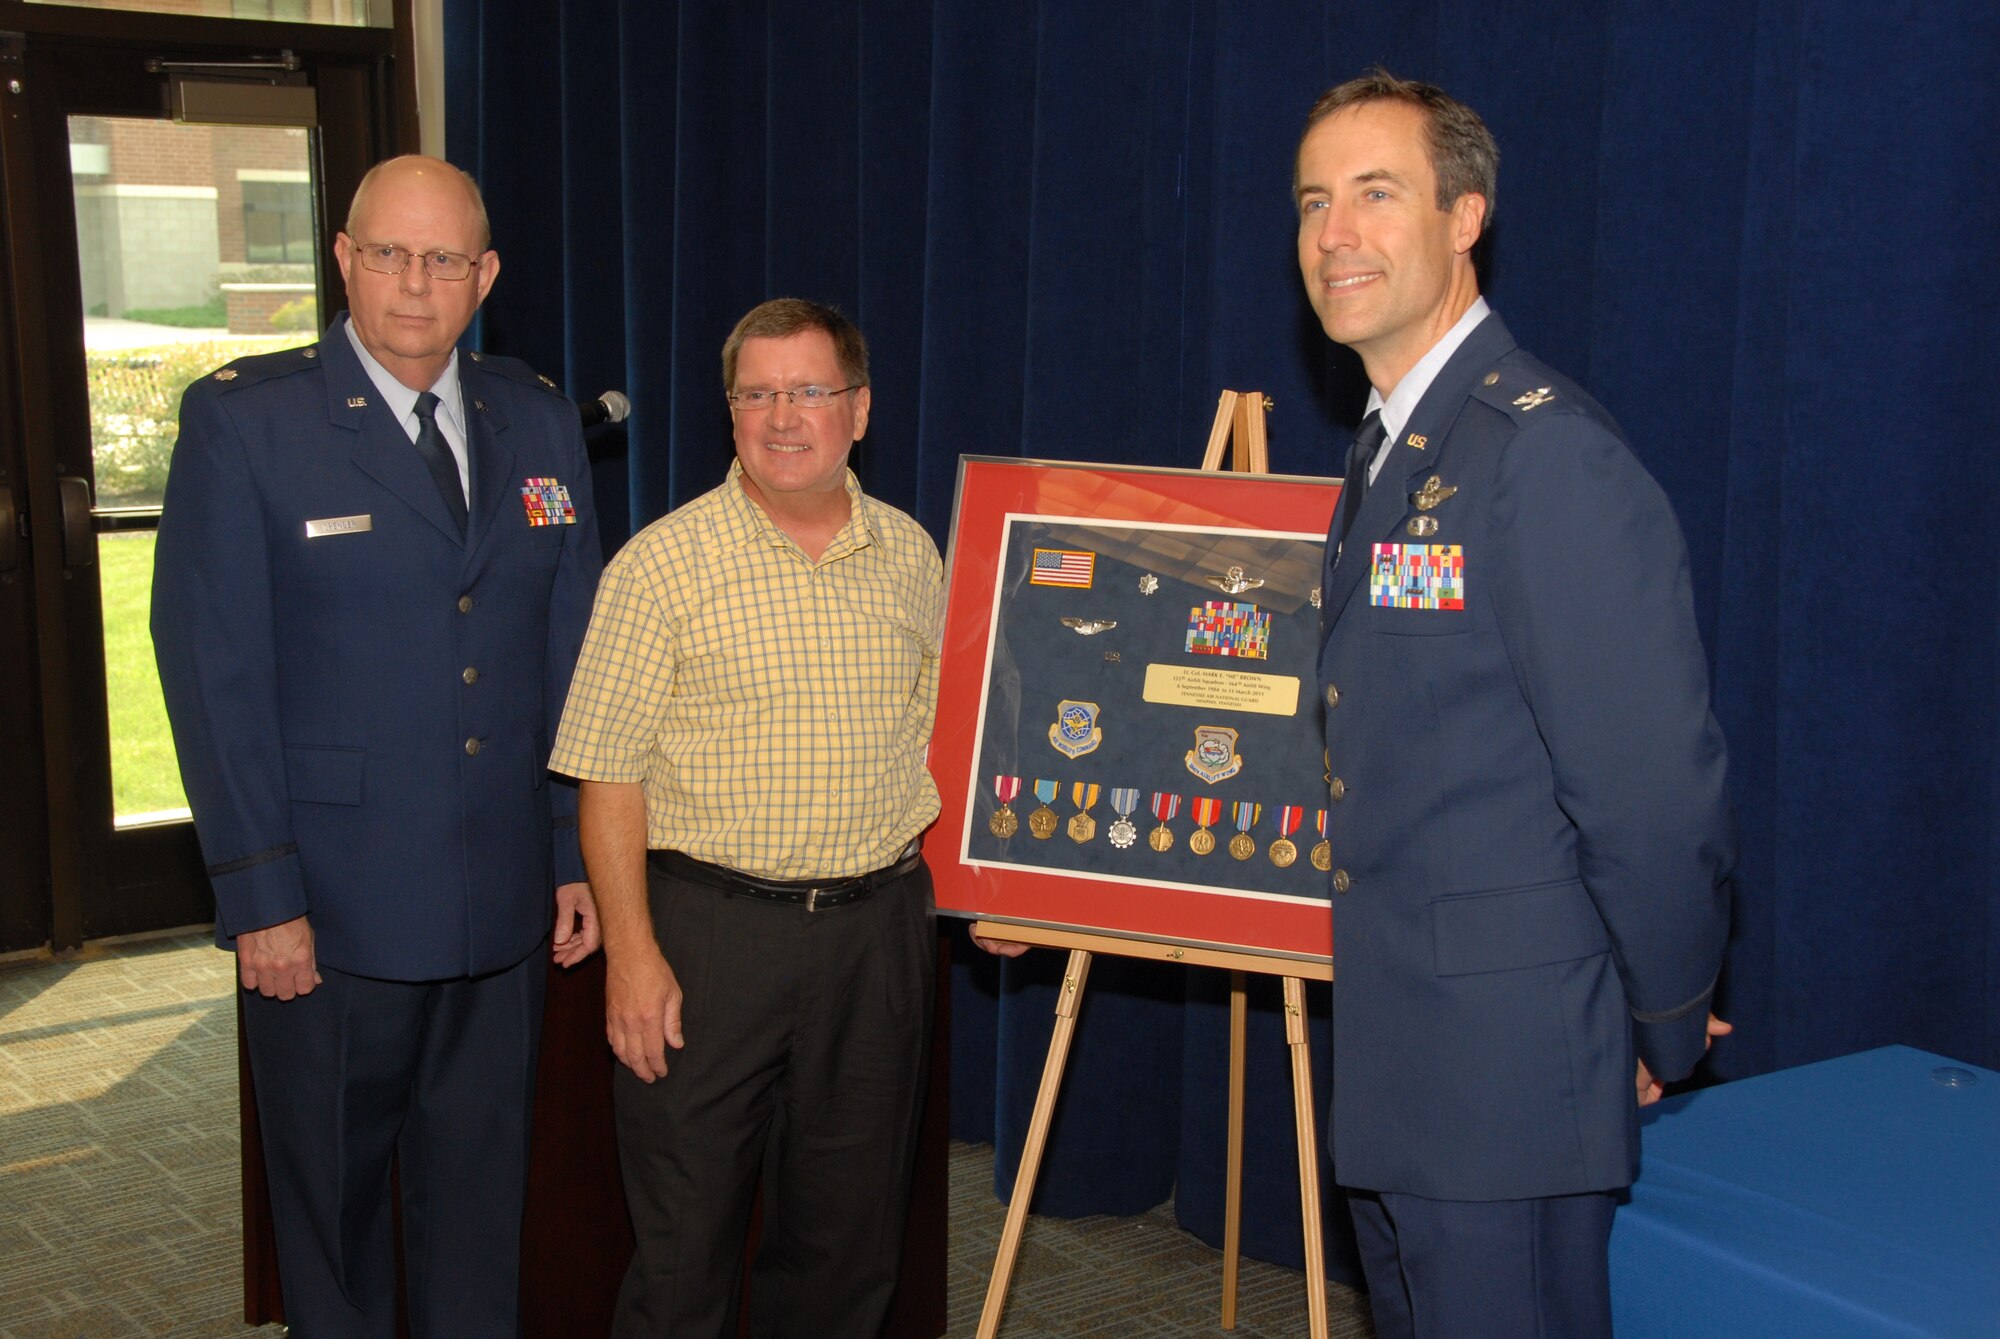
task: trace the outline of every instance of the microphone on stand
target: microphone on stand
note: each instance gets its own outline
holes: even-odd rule
[[[598,398],[578,403],[581,426],[586,429],[605,423],[620,423],[630,415],[631,404],[626,395],[616,390],[607,390]]]

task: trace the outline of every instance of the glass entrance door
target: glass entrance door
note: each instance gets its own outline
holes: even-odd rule
[[[175,41],[153,47],[61,31],[13,36],[0,55],[0,153],[4,153],[5,373],[0,402],[0,533],[14,504],[14,551],[0,538],[0,813],[0,951],[208,921],[214,914],[164,712],[148,626],[154,538],[183,388],[237,357],[317,340],[335,222],[366,164],[390,151],[385,111],[393,105],[390,33],[283,28],[300,45],[273,48],[271,23],[174,20]],[[136,33],[157,34],[161,20],[146,18]],[[313,54],[308,38],[334,48]]]

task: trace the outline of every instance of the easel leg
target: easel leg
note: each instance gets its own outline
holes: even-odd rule
[[[1326,1339],[1328,1332],[1328,1311],[1315,1127],[1308,1032],[1301,978],[1287,977],[1283,980],[1285,1016],[1293,1073],[1304,1240],[1304,1260],[1308,1298],[1310,1335],[1315,1339]]]
[[[1008,1211],[977,1331],[978,1339],[995,1339],[1008,1287],[1015,1265],[1038,1170],[1061,1081],[1092,956],[1087,950],[1075,949],[1070,952],[1056,1009],[1056,1020],[1026,1140],[1009,1201]],[[1322,1304],[1320,1336],[1324,1336],[1324,1308]]]
[[[1228,1074],[1225,1215],[1223,1246],[1223,1287],[1221,1328],[1226,1331],[1235,1329],[1240,1272],[1241,1204],[1247,998],[1244,972],[1232,970],[1230,977],[1229,1069]]]

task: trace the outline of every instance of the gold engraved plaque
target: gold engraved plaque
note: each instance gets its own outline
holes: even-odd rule
[[[1297,714],[1300,686],[1298,677],[1152,662],[1147,668],[1142,697],[1149,703],[1207,709],[1257,713],[1289,717]]]

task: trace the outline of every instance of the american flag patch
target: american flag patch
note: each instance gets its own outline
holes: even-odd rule
[[[576,518],[573,504],[568,489],[553,477],[530,477],[525,480],[521,490],[528,522],[531,527],[574,524]]]
[[[1380,543],[1374,545],[1369,580],[1371,605],[1404,609],[1461,610],[1465,608],[1464,556],[1460,545],[1412,545]]]
[[[1037,548],[1033,550],[1029,584],[1036,585],[1089,588],[1093,583],[1095,554],[1087,551],[1074,551]]]
[[[1267,659],[1271,616],[1249,603],[1211,601],[1191,609],[1185,648],[1188,653]]]

